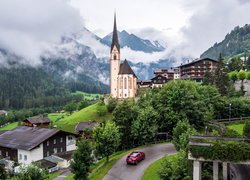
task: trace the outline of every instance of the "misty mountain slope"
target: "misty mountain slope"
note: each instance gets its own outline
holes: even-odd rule
[[[165,49],[158,41],[154,41],[153,43],[149,40],[145,40],[138,37],[133,34],[130,34],[124,30],[121,32],[118,31],[119,42],[122,48],[126,46],[130,48],[135,51],[142,51],[146,53],[149,53],[162,51]],[[110,34],[101,39],[101,40],[99,41],[108,46],[110,46],[112,41],[112,33],[110,33]]]
[[[222,42],[218,43],[216,43],[202,54],[201,57],[208,57],[210,58],[217,59],[221,52],[224,57],[228,57],[236,55],[242,53],[244,53],[250,50],[250,25],[246,25],[242,27],[237,26],[231,32],[227,34]]]

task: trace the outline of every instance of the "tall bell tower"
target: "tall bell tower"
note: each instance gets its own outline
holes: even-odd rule
[[[110,94],[112,98],[117,98],[118,96],[118,76],[120,65],[120,47],[118,37],[116,22],[116,14],[114,14],[114,21],[113,34],[111,47],[110,56]]]

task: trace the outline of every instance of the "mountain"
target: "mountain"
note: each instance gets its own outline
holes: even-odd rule
[[[218,43],[216,43],[211,47],[203,53],[202,53],[201,57],[207,57],[215,59],[217,59],[220,53],[225,57],[229,57],[233,56],[250,51],[250,25],[248,24],[244,25],[246,26],[240,27],[238,26],[234,28],[231,32],[227,34],[222,42]]]
[[[165,50],[165,48],[157,41],[155,41],[151,42],[150,40],[146,40],[142,39],[137,36],[133,34],[130,34],[124,30],[121,32],[118,31],[119,42],[122,48],[124,47],[128,47],[135,51],[142,51],[148,53],[157,52]],[[110,46],[112,41],[112,33],[110,33],[99,41],[102,42],[102,43],[108,46]]]
[[[102,44],[103,39],[100,38],[87,29],[83,28],[81,32],[66,37],[62,37],[60,43],[50,44],[48,49],[42,54],[40,64],[34,66],[31,61],[12,52],[0,46],[0,109],[15,109],[37,107],[61,106],[66,102],[70,100],[69,97],[70,93],[78,90],[93,93],[109,93],[109,84],[109,47]],[[143,80],[152,78],[154,70],[158,68],[168,67],[172,66],[174,59],[168,59],[157,60],[156,58],[155,62],[147,63],[137,63],[129,62],[139,79]],[[164,48],[157,42],[152,42],[139,38],[134,35],[130,35],[124,31],[121,34],[121,39],[134,49],[146,53],[163,50]]]

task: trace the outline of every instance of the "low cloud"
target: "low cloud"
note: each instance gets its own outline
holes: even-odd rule
[[[51,44],[56,43],[60,41],[62,36],[78,31],[83,27],[83,21],[78,10],[70,5],[68,0],[36,0],[35,2],[32,0],[0,0],[0,48],[5,49],[23,58],[24,62],[22,63],[27,63],[35,65],[40,63],[40,57],[44,51],[51,48]],[[1,58],[0,61],[4,61],[4,58]]]
[[[218,1],[210,0],[204,0],[204,5],[198,10],[197,10],[189,20],[188,25],[182,28],[180,33],[183,38],[178,47],[176,47],[176,53],[181,54],[187,56],[199,57],[202,53],[210,47],[214,45],[215,42],[219,42],[223,40],[226,34],[233,30],[237,25],[242,26],[249,22],[250,16],[249,10],[250,8],[250,2],[245,0],[222,0]]]

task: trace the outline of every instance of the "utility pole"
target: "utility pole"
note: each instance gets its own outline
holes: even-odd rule
[[[229,107],[229,123],[231,120],[231,106],[232,104],[230,102]]]

